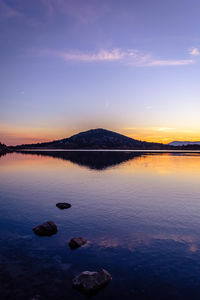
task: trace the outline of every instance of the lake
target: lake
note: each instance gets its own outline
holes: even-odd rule
[[[92,298],[97,299],[171,299],[200,299],[200,153],[152,153],[123,151],[47,151],[39,152],[29,151],[25,153],[10,153],[0,157],[0,276],[0,299],[29,300],[40,294],[40,299],[85,299],[84,295],[72,287],[72,279],[84,270],[95,271],[102,267],[112,274],[112,281]],[[53,220],[58,226],[58,233],[50,237],[37,237],[32,230],[33,227],[48,220]],[[68,245],[70,238],[80,236],[88,240],[87,245],[72,251]],[[72,208],[62,211],[56,207],[57,202],[71,202]]]

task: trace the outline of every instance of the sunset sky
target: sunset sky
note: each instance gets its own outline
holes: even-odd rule
[[[88,0],[0,0],[0,141],[10,145],[45,141],[67,137],[77,132],[99,127],[113,130],[137,139],[167,143],[173,140],[200,140],[200,0],[194,0]]]

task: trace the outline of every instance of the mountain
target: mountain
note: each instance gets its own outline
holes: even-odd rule
[[[43,148],[60,149],[136,149],[145,150],[145,149],[149,150],[153,149],[156,150],[167,149],[171,149],[171,146],[157,143],[153,143],[145,142],[133,139],[112,131],[107,130],[99,128],[97,129],[93,129],[83,132],[79,133],[68,138],[63,139],[50,142],[34,144],[27,144],[14,147],[14,149],[28,149],[35,148],[39,149]]]
[[[174,146],[180,146],[195,145],[200,145],[200,141],[191,142],[189,141],[174,141],[170,143],[167,145]]]

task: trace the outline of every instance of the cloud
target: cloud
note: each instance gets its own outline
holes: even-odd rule
[[[6,3],[3,2],[5,1],[0,1],[0,19],[5,19],[9,18],[22,16],[22,14],[20,12],[6,4]]]
[[[192,48],[189,53],[190,53],[190,55],[196,56],[200,56],[200,50],[197,48]]]
[[[164,132],[174,132],[172,131],[176,132],[187,133],[191,133],[194,131],[187,129],[181,129],[173,127],[126,127],[122,129],[126,130],[135,131],[137,130],[144,131],[148,132],[147,131]]]
[[[85,53],[77,51],[74,52],[62,51],[44,50],[40,52],[40,54],[57,57],[62,59],[65,61],[83,61],[87,62],[104,61],[112,61],[121,60],[127,55],[119,49],[116,48],[109,51],[110,50],[103,50],[103,49],[95,53]]]
[[[194,60],[190,59],[186,60],[153,60],[148,63],[147,61],[146,67],[147,66],[177,66],[188,65],[194,63]]]
[[[44,0],[30,1],[29,5],[27,0],[14,1],[0,0],[0,19],[2,20],[13,17],[19,16],[23,16],[24,20],[33,26],[37,26],[44,22],[54,22],[58,16],[61,17],[69,18],[79,24],[88,26],[86,25],[92,24],[104,17],[107,13],[111,11],[109,3],[105,2],[101,3],[97,0]]]
[[[132,66],[144,67],[179,66],[188,65],[196,62],[192,59],[182,59],[178,60],[164,59],[155,59],[152,55],[145,53],[140,52],[139,50],[133,49],[123,50],[119,48],[114,48],[109,50],[107,49],[100,49],[99,51],[93,52],[68,51],[60,51],[48,49],[40,50],[33,51],[33,54],[41,56],[47,56],[60,58],[64,61],[93,62],[116,62]]]
[[[102,17],[110,10],[108,5],[104,3],[99,4],[98,0],[89,0],[85,1],[81,0],[40,0],[44,8],[46,14],[51,17],[57,14],[58,13],[64,14],[72,17],[78,20],[79,22],[83,24],[87,24],[95,21]]]
[[[155,130],[163,132],[169,132],[177,129],[173,128],[167,127],[160,127]]]
[[[127,127],[122,129],[127,130],[131,130],[135,131],[133,130],[148,131],[156,131],[167,132],[171,131],[176,130],[176,128],[166,127],[142,127],[144,128],[138,127]]]

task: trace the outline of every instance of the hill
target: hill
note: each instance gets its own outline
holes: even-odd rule
[[[83,132],[74,135],[68,138],[63,139],[50,142],[33,144],[26,144],[14,147],[18,149],[30,149],[34,148],[39,149],[43,148],[60,149],[123,149],[130,149],[149,150],[153,149],[154,150],[171,149],[172,147],[168,145],[157,143],[151,143],[133,139],[115,132],[99,128],[97,129],[93,129]]]
[[[193,141],[195,142],[191,141],[193,142],[189,141],[174,141],[168,144],[171,146],[180,146],[195,145],[200,145],[200,141]]]

